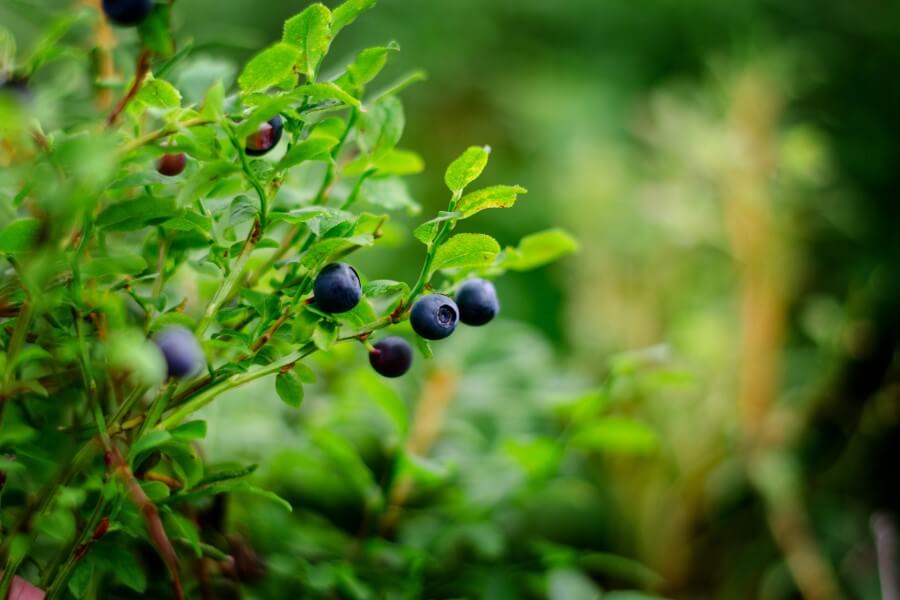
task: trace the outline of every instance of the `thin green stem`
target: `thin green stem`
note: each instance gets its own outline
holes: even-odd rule
[[[431,269],[437,250],[455,226],[455,220],[451,219],[446,221],[442,222],[435,237],[429,245],[426,253],[426,257],[416,282],[413,287],[407,299],[404,303],[404,306],[409,306],[424,289],[429,284],[432,273]],[[461,196],[461,192],[455,192],[450,202],[448,210],[450,212],[454,211],[457,203]]]
[[[167,125],[159,129],[149,132],[130,141],[119,148],[118,153],[120,157],[128,156],[137,149],[147,144],[152,143],[176,132],[181,128],[188,128],[210,124],[214,122],[214,119],[203,117],[197,117],[179,123]]]
[[[46,593],[45,600],[52,600],[62,593],[75,567],[83,556],[84,552],[79,553],[79,549],[90,543],[95,530],[108,506],[109,502],[101,495],[91,515],[80,533],[75,539],[69,549],[56,558],[53,565],[48,568],[44,580],[46,587]]]
[[[247,158],[245,150],[238,139],[232,127],[226,125],[224,128],[232,145],[236,150],[245,176],[255,190],[259,198],[260,204],[259,216],[258,218],[261,229],[265,229],[268,209],[268,196],[263,186],[253,171]]]
[[[179,424],[184,419],[211,402],[222,393],[254,380],[274,373],[300,360],[315,351],[316,347],[310,342],[303,346],[298,350],[285,356],[278,360],[256,370],[233,375],[218,383],[202,391],[181,406],[160,422],[159,427],[163,429],[168,429]]]
[[[352,129],[358,118],[360,112],[356,109],[352,109],[347,124],[338,141],[330,153],[331,158],[320,186],[313,200],[311,205],[320,205],[326,203],[328,191],[336,176],[336,168],[337,160]],[[247,278],[246,283],[251,288],[280,260],[287,254],[290,249],[300,241],[303,232],[301,224],[295,224],[286,233],[279,247],[266,261],[263,265]],[[304,251],[312,239],[308,230],[302,244]]]
[[[208,306],[195,332],[198,337],[203,335],[222,305],[226,301],[241,278],[242,273],[251,252],[255,246],[261,234],[261,227],[259,221],[255,221],[237,259],[233,265],[229,273],[218,288]]]
[[[137,440],[141,437],[158,422],[168,405],[178,384],[173,378],[157,396],[149,408],[142,422],[137,435]]]
[[[268,365],[252,371],[232,375],[225,379],[200,390],[194,397],[187,399],[173,412],[162,420],[158,426],[162,429],[169,429],[177,425],[193,413],[209,404],[223,393],[241,386],[249,382],[278,372],[287,368],[318,350],[314,343],[308,342],[297,350]],[[339,341],[345,341],[354,340],[395,323],[400,318],[389,315],[378,319],[340,337]]]

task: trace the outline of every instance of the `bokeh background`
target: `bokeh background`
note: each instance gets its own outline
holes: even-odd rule
[[[581,251],[552,266],[500,280],[504,320],[488,330],[463,330],[403,382],[386,384],[366,371],[361,348],[344,348],[314,365],[320,376],[299,414],[287,414],[268,382],[236,393],[212,407],[209,455],[220,460],[253,459],[261,464],[257,479],[293,502],[294,514],[252,499],[225,508],[260,575],[247,597],[331,597],[640,598],[896,598],[896,514],[899,502],[900,390],[896,351],[900,313],[900,3],[881,0],[558,0],[380,0],[377,7],[340,35],[324,68],[338,70],[362,47],[398,41],[386,79],[420,68],[429,76],[402,93],[408,122],[402,146],[421,152],[428,168],[411,180],[409,193],[431,214],[445,206],[442,168],[469,144],[489,144],[493,150],[484,183],[519,183],[530,190],[513,211],[484,212],[471,226],[511,245],[530,231],[558,225],[577,236]],[[239,63],[280,36],[281,23],[306,5],[297,1],[182,0],[175,4],[179,35],[196,43],[190,68],[232,80]],[[399,225],[361,264],[370,278],[414,279],[422,247]],[[398,475],[394,458],[404,443],[417,460]],[[13,29],[26,33],[33,24],[22,18]]]

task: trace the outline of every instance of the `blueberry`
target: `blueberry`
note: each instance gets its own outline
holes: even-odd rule
[[[467,325],[478,326],[488,323],[498,314],[500,307],[495,287],[491,282],[480,279],[469,279],[459,289],[455,298],[459,308],[460,320]]]
[[[261,156],[265,154],[275,147],[281,139],[283,132],[283,118],[279,115],[277,115],[267,122],[262,124],[257,131],[246,138],[245,151],[248,156]]]
[[[32,98],[32,92],[26,80],[21,78],[13,78],[3,81],[0,85],[0,95],[6,95],[18,102],[28,103]]]
[[[204,355],[196,339],[191,331],[183,327],[177,326],[172,326],[163,330],[155,337],[154,341],[161,351],[166,361],[169,376],[178,378],[187,376],[195,373],[201,369],[204,363]]]
[[[350,310],[358,304],[362,296],[362,289],[359,277],[354,268],[345,263],[331,263],[323,268],[315,279],[313,289],[316,305],[323,311],[327,313],[342,313]]]
[[[178,153],[174,154],[164,154],[157,162],[157,171],[164,176],[175,176],[181,174],[185,168],[187,159],[185,153]]]
[[[412,362],[412,348],[406,340],[397,336],[392,336],[383,339],[376,343],[373,350],[369,355],[370,364],[376,372],[386,377],[392,378],[401,376],[407,372]]]
[[[153,0],[103,0],[102,4],[104,12],[109,20],[118,25],[125,26],[134,26],[140,24],[151,12],[153,8]]]
[[[415,332],[423,338],[431,340],[438,340],[448,337],[455,330],[459,316],[459,309],[453,300],[445,295],[437,294],[431,294],[421,298],[414,303],[410,313],[410,322]]]

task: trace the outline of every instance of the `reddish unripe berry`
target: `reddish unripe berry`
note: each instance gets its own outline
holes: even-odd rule
[[[281,138],[283,133],[283,118],[279,115],[277,115],[261,125],[257,131],[246,138],[245,151],[248,156],[261,156],[267,153],[277,145]]]
[[[176,176],[180,174],[184,171],[186,164],[186,155],[183,153],[177,153],[175,154],[164,154],[157,162],[157,171],[164,176]]]

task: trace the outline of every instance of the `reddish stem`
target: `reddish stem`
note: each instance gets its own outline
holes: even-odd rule
[[[138,58],[133,81],[126,94],[120,100],[107,120],[107,126],[113,126],[116,122],[121,114],[138,92],[150,68],[151,51],[144,49],[140,53]]]

